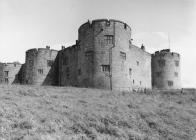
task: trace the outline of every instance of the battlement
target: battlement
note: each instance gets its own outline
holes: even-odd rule
[[[170,49],[162,49],[164,50],[157,51],[153,54],[152,55],[153,57],[158,56],[164,57],[167,56],[176,57],[180,57],[180,54],[179,54],[175,52],[171,52]]]
[[[122,21],[113,19],[94,19],[96,20],[89,21],[89,20],[85,23],[80,26],[78,30],[82,29],[83,27],[88,26],[89,28],[93,27],[96,23],[104,22],[109,26],[111,22],[123,24],[121,25],[124,26],[125,29],[129,28],[127,29],[131,30],[131,27],[129,25]]]
[[[58,50],[50,49],[50,46],[46,46],[46,48],[33,48],[26,51],[26,53],[37,53],[45,51],[58,52]]]

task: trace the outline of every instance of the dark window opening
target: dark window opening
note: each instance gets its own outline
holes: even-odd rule
[[[38,73],[41,74],[43,74],[43,69],[38,69]]]
[[[120,52],[120,55],[121,59],[126,60],[126,53],[124,52]]]
[[[139,61],[136,61],[137,65],[138,67],[139,65]]]
[[[5,78],[5,83],[8,84],[9,83],[9,79],[7,78]]]
[[[55,62],[52,60],[47,60],[47,64],[50,68],[53,64]]]
[[[179,65],[179,61],[175,61],[175,66],[178,67]]]
[[[124,24],[124,29],[127,29],[127,24]]]
[[[130,39],[129,41],[129,48],[133,47],[132,46],[132,43]]]
[[[4,71],[5,77],[8,77],[9,73],[9,71]]]
[[[168,81],[168,86],[171,86],[169,87],[173,86],[173,81]]]
[[[109,72],[110,70],[110,65],[102,65],[102,71],[105,71]]]
[[[113,44],[113,35],[105,35],[106,39],[106,44]]]
[[[129,71],[129,75],[131,78],[132,74],[132,69],[130,67]]]
[[[163,59],[159,59],[161,60],[158,60],[159,67],[161,67],[165,66],[165,60]]]
[[[78,69],[78,75],[81,75],[81,69]]]

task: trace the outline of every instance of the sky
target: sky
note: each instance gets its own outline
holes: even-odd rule
[[[172,51],[180,53],[181,57],[181,71],[182,85],[185,87],[196,87],[196,9],[196,0],[0,0],[0,62],[9,62],[18,61],[24,64],[25,60],[25,51],[32,48],[41,48],[47,45],[51,46],[52,49],[60,50],[62,45],[69,46],[74,44],[77,39],[79,26],[88,20],[108,18],[106,19],[115,19],[123,21],[130,25],[132,29],[133,44],[140,46],[144,44],[148,52],[152,53],[158,50],[170,48]]]

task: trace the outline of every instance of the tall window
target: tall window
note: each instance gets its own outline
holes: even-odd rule
[[[102,65],[102,71],[104,71],[109,72],[110,70],[110,65]]]
[[[9,79],[7,78],[5,78],[5,83],[8,84],[9,83]]]
[[[113,35],[105,35],[106,39],[106,44],[113,44]]]
[[[121,59],[126,60],[126,53],[124,52],[120,52],[120,55]]]
[[[132,70],[133,69],[129,68],[129,75],[131,78],[132,74]]]
[[[78,75],[81,75],[81,69],[78,69]]]
[[[165,60],[163,59],[159,59],[161,60],[158,60],[159,67],[161,67],[165,66]]]
[[[4,71],[5,77],[8,77],[9,71]]]
[[[175,62],[175,66],[178,67],[179,65],[179,61],[176,60]]]
[[[124,24],[124,29],[127,29],[127,24]]]
[[[132,46],[132,43],[130,39],[129,41],[129,48],[133,47]]]
[[[136,61],[137,65],[138,67],[139,65],[139,61]]]
[[[43,69],[38,69],[38,73],[41,74],[43,74]]]
[[[173,86],[173,81],[168,81],[168,86],[171,86],[169,87]]]

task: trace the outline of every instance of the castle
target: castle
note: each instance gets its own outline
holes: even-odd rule
[[[15,64],[8,66],[5,64],[0,64],[0,83],[15,83],[37,85],[47,85],[66,86],[89,87],[106,89],[117,90],[149,89],[153,88],[160,89],[177,89],[181,88],[180,77],[180,55],[169,50],[169,49],[158,51],[153,54],[147,52],[144,45],[138,47],[132,44],[132,31],[129,25],[121,21],[115,20],[100,19],[98,20],[88,21],[79,27],[78,34],[78,39],[74,45],[66,48],[63,45],[61,51],[53,50],[48,46],[45,48],[31,49],[26,52],[26,56],[25,65],[17,64],[15,69]]]

